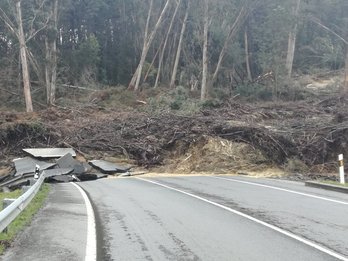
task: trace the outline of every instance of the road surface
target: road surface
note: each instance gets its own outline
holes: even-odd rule
[[[9,248],[0,259],[4,261],[60,261],[64,260],[75,261],[80,261],[85,260],[87,232],[86,230],[88,219],[85,202],[78,189],[74,185],[65,183],[52,185],[50,191],[48,198],[45,205],[35,216],[32,222],[24,231],[19,234]]]
[[[97,232],[97,260],[219,260],[307,260],[348,260],[348,195],[305,187],[302,183],[225,176],[177,176],[175,177],[155,177],[112,179],[106,179],[90,182],[80,183],[83,189],[87,192],[96,212]]]

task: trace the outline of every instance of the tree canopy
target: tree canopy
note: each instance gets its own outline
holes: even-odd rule
[[[29,68],[29,80],[36,93],[42,93],[41,97],[47,97],[47,103],[54,103],[55,99],[56,86],[69,85],[90,87],[123,85],[132,88],[132,79],[140,84],[134,88],[138,91],[144,88],[178,86],[194,89],[207,88],[206,93],[202,94],[202,99],[207,98],[212,90],[219,88],[232,89],[249,84],[255,84],[263,77],[269,75],[278,83],[283,80],[285,87],[291,78],[320,71],[345,71],[347,75],[343,84],[348,85],[348,1],[344,0],[212,0],[37,0],[0,0],[0,88],[10,92],[23,88],[25,72],[19,69],[26,58]],[[18,15],[17,3],[21,3],[21,22]],[[22,24],[24,34],[20,35],[20,24]]]

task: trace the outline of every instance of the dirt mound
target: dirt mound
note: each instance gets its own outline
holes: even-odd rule
[[[164,162],[164,166],[154,170],[158,172],[176,173],[180,174],[185,173],[200,173],[204,172],[213,173],[232,173],[245,170],[260,170],[266,168],[271,162],[265,157],[264,157],[261,151],[256,149],[249,144],[233,142],[220,138],[216,138],[203,136],[190,145],[183,154],[182,148],[180,144],[170,153]]]

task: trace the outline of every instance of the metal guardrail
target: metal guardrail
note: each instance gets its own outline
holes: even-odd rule
[[[0,212],[0,234],[7,227],[27,206],[35,196],[39,190],[45,178],[45,176],[43,172],[40,177],[33,186],[30,187],[29,190],[22,195],[6,208]]]

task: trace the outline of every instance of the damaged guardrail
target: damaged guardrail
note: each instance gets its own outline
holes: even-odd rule
[[[0,212],[0,232],[3,232],[11,223],[28,205],[35,196],[41,187],[44,181],[45,177],[44,173],[41,174],[41,175],[34,185],[30,187],[27,191],[7,207]]]

